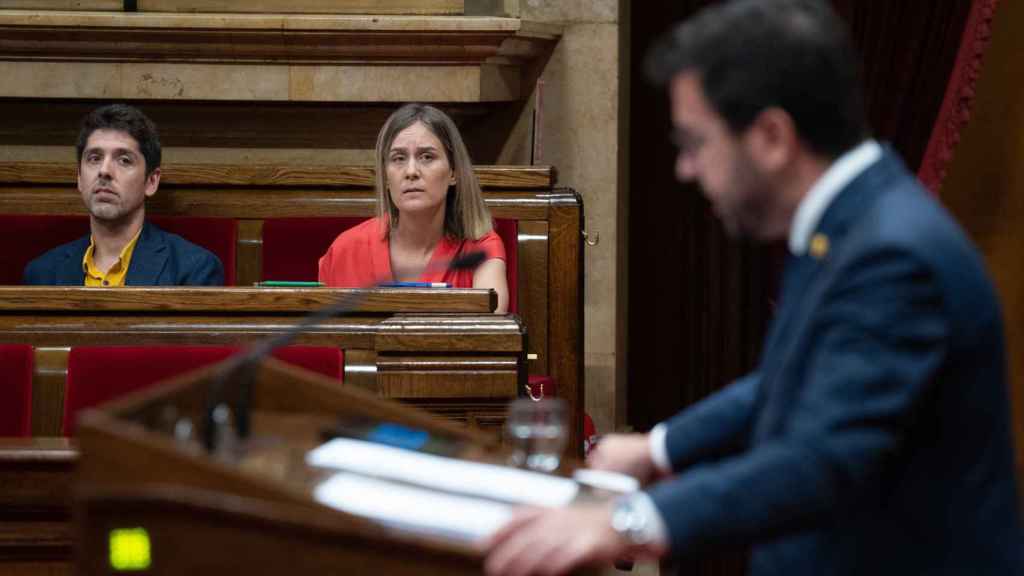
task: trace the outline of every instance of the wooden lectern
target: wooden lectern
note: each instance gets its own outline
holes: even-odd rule
[[[462,458],[500,463],[507,455],[496,438],[458,425],[268,358],[256,369],[251,396],[252,435],[239,450],[209,454],[199,441],[212,385],[223,365],[217,365],[179,378],[83,414],[79,427],[80,458],[74,508],[78,532],[77,566],[79,574],[417,574],[480,574],[483,558],[469,543],[392,528],[329,508],[314,501],[313,490],[330,472],[306,465],[304,454],[324,441],[323,434],[345,420],[388,422],[424,431]],[[225,380],[221,396],[230,403],[238,399],[243,386]],[[185,437],[190,425],[195,428],[192,441]]]

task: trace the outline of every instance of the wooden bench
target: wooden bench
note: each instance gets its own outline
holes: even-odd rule
[[[567,401],[574,419],[570,446],[580,446],[584,397],[583,373],[582,252],[582,204],[578,194],[569,189],[555,187],[555,173],[550,167],[477,167],[477,174],[494,217],[518,222],[518,253],[517,282],[518,313],[527,329],[528,372],[532,375],[550,375],[557,384],[557,395]],[[262,227],[265,219],[279,217],[372,216],[375,210],[372,167],[281,167],[209,165],[166,165],[159,190],[146,206],[150,214],[234,218],[238,223],[236,280],[241,286],[261,279]],[[83,214],[83,210],[76,186],[76,166],[72,163],[0,163],[0,214]]]
[[[495,293],[483,290],[362,290],[224,288],[141,288],[105,289],[70,287],[0,287],[0,341],[35,346],[32,429],[36,436],[60,436],[68,351],[76,345],[245,345],[288,330],[304,316],[342,296],[357,299],[357,310],[344,317],[327,320],[297,337],[295,344],[338,347],[345,351],[345,384],[361,387],[382,396],[411,402],[452,418],[492,428],[501,424],[506,402],[515,397],[525,378],[524,330],[517,318],[492,315]]]

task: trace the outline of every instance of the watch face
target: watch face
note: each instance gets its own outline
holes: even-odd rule
[[[635,543],[638,535],[637,530],[642,524],[642,519],[634,506],[630,498],[622,498],[615,503],[615,506],[611,513],[611,529],[625,537],[629,541]]]
[[[630,522],[629,516],[631,513],[629,509],[629,505],[622,500],[619,500],[615,505],[612,512],[611,523],[613,529],[617,532],[623,533],[628,529]]]
[[[633,544],[642,545],[647,543],[647,536],[645,532],[646,520],[634,504],[630,497],[622,497],[616,503],[612,511],[611,525],[612,529]]]

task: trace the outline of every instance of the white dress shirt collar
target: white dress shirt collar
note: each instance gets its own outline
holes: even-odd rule
[[[802,256],[807,252],[811,235],[818,226],[825,212],[842,190],[853,180],[882,157],[882,148],[874,139],[868,139],[835,160],[826,171],[814,184],[799,203],[791,225],[788,241],[789,250],[793,255]]]

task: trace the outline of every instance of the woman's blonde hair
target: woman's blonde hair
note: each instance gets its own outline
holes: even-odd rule
[[[400,215],[389,194],[386,169],[388,156],[392,143],[399,133],[418,122],[422,123],[441,143],[455,177],[455,184],[449,187],[446,198],[444,228],[445,235],[458,239],[478,239],[493,229],[491,217],[483,199],[480,187],[472,166],[472,162],[459,132],[453,121],[444,112],[430,105],[411,103],[403,106],[394,112],[385,123],[378,136],[376,148],[376,177],[377,213],[380,218],[389,222],[391,231],[397,227]]]

